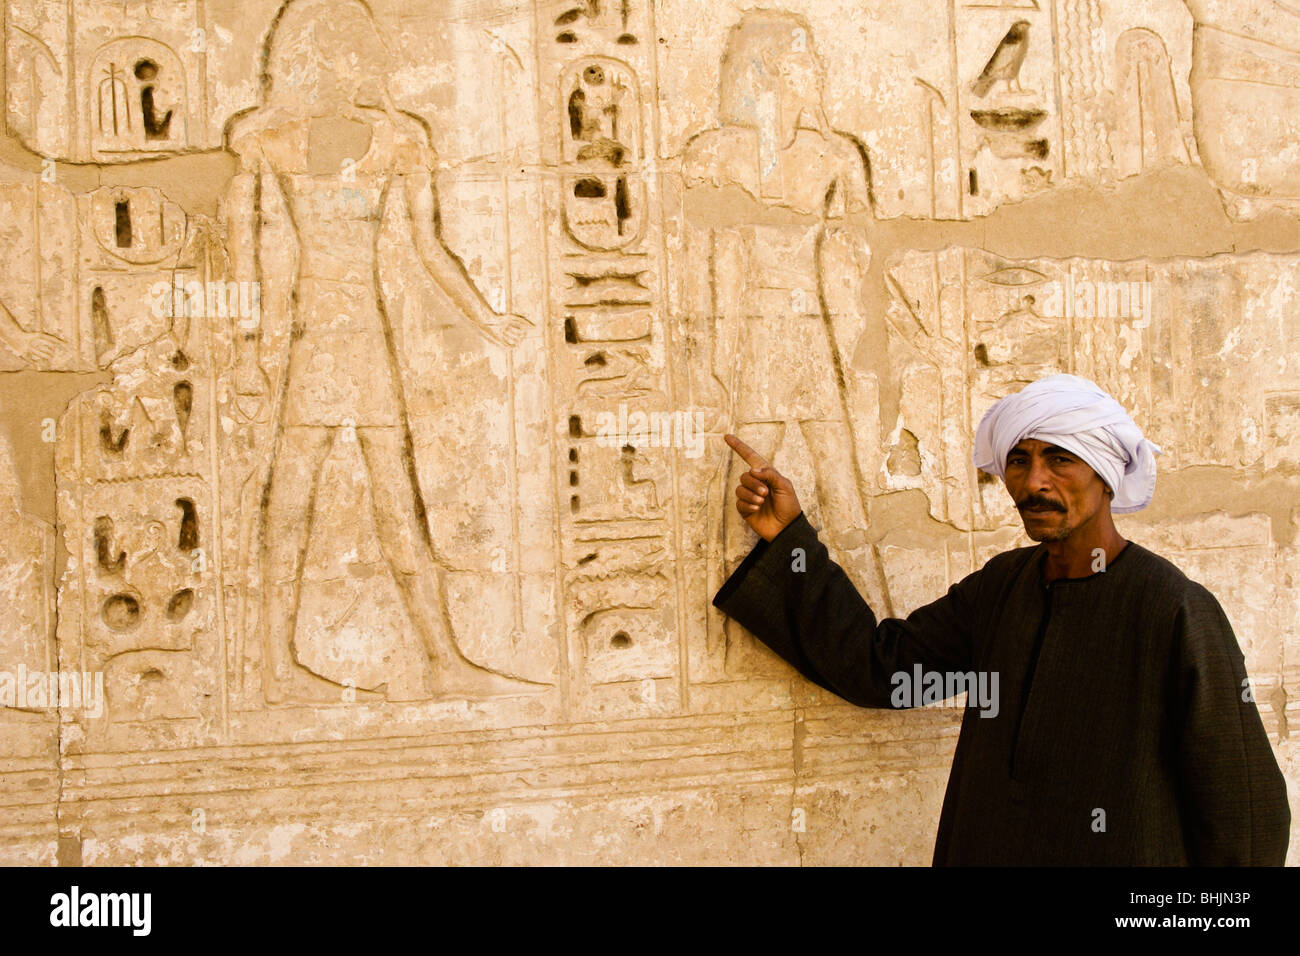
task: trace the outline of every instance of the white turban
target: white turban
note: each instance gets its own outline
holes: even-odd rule
[[[1118,513],[1137,512],[1148,505],[1153,495],[1156,475],[1155,455],[1162,450],[1146,438],[1121,405],[1090,380],[1067,374],[1057,374],[1040,380],[996,402],[982,417],[975,435],[974,462],[978,469],[1004,478],[1007,454],[1023,439],[1032,438],[1056,445],[1077,455],[1092,468],[1112,491],[1111,512]]]

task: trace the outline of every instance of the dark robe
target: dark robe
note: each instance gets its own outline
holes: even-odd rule
[[[1102,573],[1043,584],[1044,545],[1004,552],[905,619],[876,617],[801,514],[770,543],[760,541],[719,591],[713,602],[812,681],[860,707],[894,707],[897,672],[997,672],[997,715],[968,699],[941,813],[934,855],[935,865],[1001,864],[1168,865],[1282,865],[1291,821],[1284,782],[1246,681],[1243,655],[1217,599],[1168,561],[1130,541]]]

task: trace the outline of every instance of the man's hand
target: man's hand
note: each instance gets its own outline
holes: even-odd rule
[[[736,488],[736,509],[755,532],[767,541],[771,541],[802,512],[791,482],[774,469],[769,463],[735,435],[727,434],[723,439],[751,468],[740,476],[740,483]]]

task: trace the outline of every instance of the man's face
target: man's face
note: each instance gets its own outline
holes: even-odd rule
[[[1027,535],[1034,541],[1064,541],[1078,528],[1091,522],[1104,511],[1108,511],[1110,494],[1104,482],[1082,459],[1061,447],[1036,439],[1027,438],[1018,443],[1008,454],[1005,471],[1005,484],[1022,517]]]

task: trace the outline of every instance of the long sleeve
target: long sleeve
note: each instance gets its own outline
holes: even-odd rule
[[[1216,599],[1200,585],[1192,585],[1178,619],[1176,674],[1179,708],[1176,758],[1185,837],[1190,862],[1196,865],[1283,865],[1289,840],[1290,815],[1285,783],[1253,699],[1248,694],[1244,658],[1229,623]]]
[[[918,663],[924,671],[970,671],[973,615],[979,571],[953,586],[944,597],[913,612],[905,619],[888,618],[879,622],[843,570],[833,560],[802,513],[770,542],[760,541],[714,597],[714,605],[741,624],[812,681],[858,706],[892,707],[893,675],[901,671],[910,675]]]

